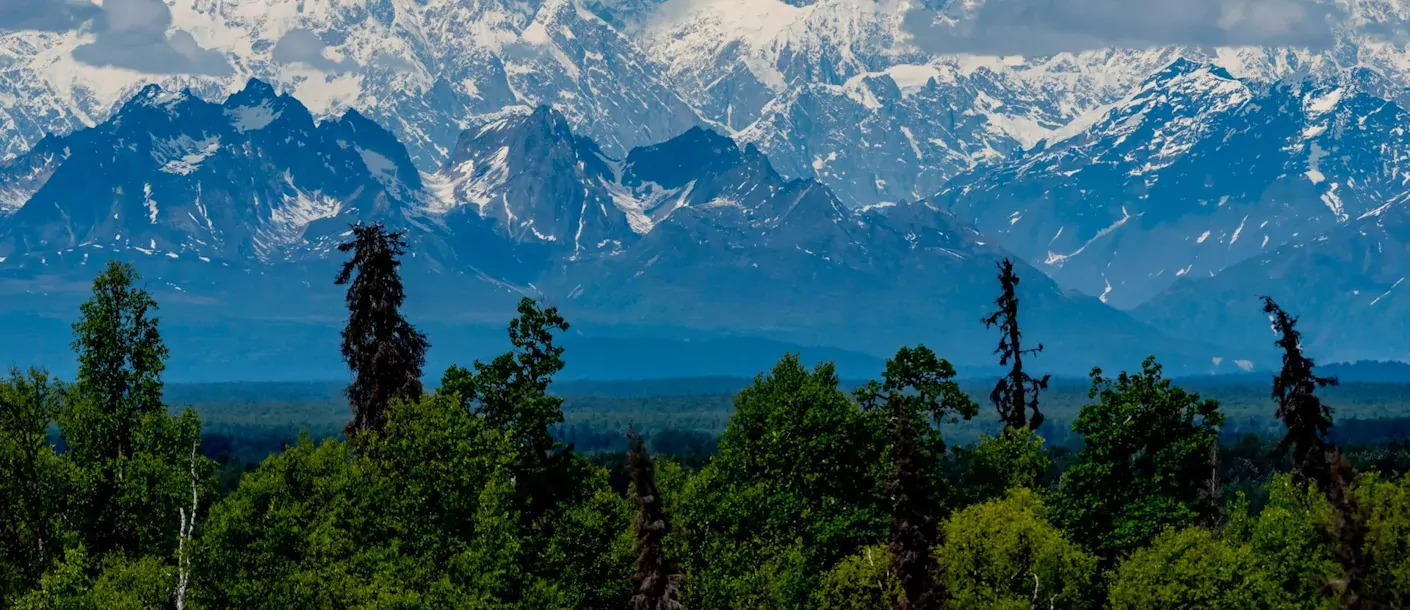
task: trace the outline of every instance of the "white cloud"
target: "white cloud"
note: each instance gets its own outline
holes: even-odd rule
[[[1345,16],[1340,9],[1312,0],[988,0],[972,18],[952,20],[926,9],[911,10],[905,17],[906,27],[919,47],[933,52],[1034,55],[1108,48],[1144,48],[1170,45],[1193,46],[1223,46],[1256,45],[1325,48],[1333,45],[1333,25]]]
[[[274,61],[284,64],[292,64],[301,63],[325,72],[338,73],[356,70],[358,66],[356,62],[348,58],[338,61],[328,58],[324,53],[328,46],[317,35],[307,29],[296,29],[288,32],[278,40],[272,52]]]
[[[161,0],[104,0],[101,13],[95,21],[96,41],[74,49],[73,56],[78,60],[89,65],[120,67],[151,74],[188,74],[221,76],[231,74],[232,68],[223,53],[202,48],[190,33],[183,30],[168,31],[173,23],[170,8]]]
[[[98,15],[100,9],[90,0],[0,0],[0,31],[67,31],[78,28]]]

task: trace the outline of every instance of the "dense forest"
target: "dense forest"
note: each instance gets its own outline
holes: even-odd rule
[[[994,330],[997,362],[1009,372],[983,392],[959,383],[951,363],[921,345],[899,349],[878,380],[845,385],[828,362],[811,366],[789,354],[738,392],[720,413],[722,432],[708,421],[611,432],[626,421],[567,421],[564,398],[549,390],[566,357],[556,339],[570,327],[557,310],[525,298],[508,327],[509,350],[494,360],[449,368],[431,390],[422,381],[427,338],[401,315],[403,237],[375,225],[357,225],[336,283],[347,286],[348,321],[340,350],[351,371],[341,432],[242,452],[267,456],[247,466],[237,460],[239,423],[213,436],[193,409],[170,409],[161,378],[167,358],[156,307],[133,267],[114,261],[97,277],[72,329],[79,370],[72,381],[56,380],[41,370],[15,371],[0,385],[0,602],[12,608],[522,608],[527,609],[868,608],[1393,608],[1410,606],[1410,454],[1398,435],[1406,420],[1351,425],[1351,436],[1339,436],[1327,398],[1338,380],[1321,376],[1300,344],[1296,317],[1264,298],[1284,361],[1264,390],[1267,412],[1237,411],[1167,379],[1154,356],[1132,372],[1092,371],[1082,404],[1055,410],[1047,402],[1057,383],[1038,374],[1043,349],[1023,336],[1013,266],[999,268],[994,315],[976,322]]]

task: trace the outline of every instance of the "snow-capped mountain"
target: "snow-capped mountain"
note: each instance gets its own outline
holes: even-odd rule
[[[565,116],[547,107],[506,112],[463,133],[448,164],[433,174],[419,172],[392,134],[356,112],[318,123],[299,102],[255,80],[220,104],[150,86],[97,127],[51,138],[0,170],[34,177],[35,194],[0,222],[0,290],[10,308],[39,308],[57,293],[80,295],[101,260],[133,259],[163,293],[164,313],[180,319],[337,319],[341,306],[331,279],[342,254],[335,249],[354,221],[380,221],[407,231],[413,246],[404,265],[416,311],[433,322],[498,319],[519,293],[547,297],[584,323],[754,336],[882,354],[921,339],[960,362],[987,362],[991,336],[978,321],[991,306],[996,263],[1009,254],[942,209],[919,202],[850,209],[822,183],[782,176],[759,149],[702,127],[616,158],[572,131]],[[1165,343],[1172,366],[1203,369],[1220,348],[1170,340],[1094,299],[1070,294],[1022,263],[1028,331],[1075,363],[1138,361],[1143,344]]]
[[[919,199],[935,192],[947,181],[984,164],[998,162],[1036,143],[1039,139],[1067,122],[1060,103],[999,67],[973,61],[962,65],[898,66],[879,73],[859,75],[840,85],[802,84],[789,88],[764,107],[760,119],[737,135],[741,140],[757,143],[789,176],[814,178],[828,185],[850,206]]]
[[[255,76],[304,101],[316,117],[335,117],[354,107],[396,132],[421,170],[436,169],[449,158],[460,131],[512,106],[553,105],[579,133],[613,156],[674,136],[702,123],[759,145],[789,178],[820,178],[850,206],[922,198],[950,178],[1022,151],[1083,114],[1124,98],[1161,67],[1180,57],[1217,64],[1239,79],[1262,83],[1366,67],[1403,92],[1410,79],[1410,52],[1403,41],[1384,35],[1410,19],[1410,9],[1395,0],[1328,0],[1345,15],[1336,25],[1337,44],[1325,50],[1267,47],[1105,49],[1035,57],[962,55],[925,49],[907,23],[915,11],[932,11],[936,26],[963,33],[985,12],[984,0],[468,0],[272,0],[254,3],[166,0],[173,32],[185,33],[229,68],[181,77],[81,63],[73,54],[96,40],[94,26],[63,33],[14,32],[0,36],[0,52],[13,59],[0,66],[0,155],[18,155],[48,134],[99,124],[146,84],[156,82],[173,91],[186,87],[209,99],[221,99]],[[280,52],[290,40],[303,42],[303,53]]]
[[[635,44],[610,23],[575,0],[395,0],[371,3],[324,0],[272,0],[254,3],[207,2],[203,0],[167,0],[173,28],[190,34],[201,47],[216,52],[229,64],[225,74],[167,75],[89,65],[74,59],[74,51],[96,39],[90,28],[65,33],[21,32],[0,35],[0,53],[17,59],[0,67],[0,154],[17,155],[48,134],[101,123],[129,96],[152,82],[172,90],[186,88],[214,100],[238,91],[249,78],[258,78],[302,99],[317,117],[337,116],[354,107],[395,131],[421,167],[432,168],[443,162],[468,118],[518,104],[553,104],[579,129],[619,155],[632,146],[661,141],[697,123],[700,119]],[[291,34],[320,47],[296,57],[280,56],[278,44]]]
[[[743,146],[711,129],[696,128],[660,144],[633,149],[624,159],[613,158],[571,131],[564,117],[546,108],[510,113],[466,132],[444,171],[426,182],[436,190],[448,241],[464,244],[459,226],[483,222],[524,261],[536,255],[538,275],[527,285],[581,319],[596,323],[684,327],[714,332],[757,333],[783,340],[883,353],[920,336],[960,361],[984,361],[990,352],[988,331],[976,323],[991,306],[996,263],[1008,254],[947,212],[920,202],[849,208],[825,185],[815,180],[786,178],[752,143]],[[1093,298],[1070,295],[1034,270],[1022,264],[1031,331],[1058,352],[1091,353],[1128,362],[1141,359],[1140,346],[1153,339],[1149,329]],[[1172,342],[1171,358],[1186,365],[1208,366],[1211,347]]]
[[[1380,208],[1391,198],[1410,189],[1403,165],[1410,159],[1410,135],[1404,130],[1409,115],[1399,105],[1366,92],[1377,84],[1367,71],[1356,70],[1332,79],[1266,84],[1238,79],[1218,66],[1180,59],[1153,76],[1131,95],[1063,128],[1035,149],[991,169],[955,180],[937,198],[1062,283],[1122,307],[1137,306],[1185,275],[1205,277],[1301,237],[1318,235]]]
[[[1403,194],[1367,215],[1320,236],[1304,238],[1232,266],[1213,277],[1183,279],[1133,313],[1178,336],[1217,334],[1238,344],[1271,346],[1274,338],[1258,297],[1271,296],[1289,311],[1300,314],[1304,345],[1327,361],[1354,361],[1364,359],[1405,360],[1410,354],[1405,338],[1410,334],[1410,209]]]
[[[173,92],[149,85],[126,103],[112,118],[96,127],[42,140],[31,152],[4,165],[3,173],[30,177],[11,188],[16,197],[29,193],[28,200],[0,222],[0,256],[17,266],[46,264],[49,259],[82,258],[95,250],[115,250],[176,258],[264,263],[325,258],[354,219],[373,220],[403,217],[408,196],[420,189],[419,176],[396,137],[354,111],[318,124],[298,100],[277,94],[265,83],[255,81],[220,104],[205,101],[187,91]]]

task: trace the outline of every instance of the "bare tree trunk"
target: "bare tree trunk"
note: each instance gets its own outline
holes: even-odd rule
[[[177,610],[184,610],[184,597],[187,589],[190,571],[191,537],[193,532],[198,506],[198,495],[196,465],[197,441],[193,441],[189,462],[191,479],[192,500],[189,515],[183,506],[180,510],[178,561],[179,578],[175,594],[175,603]]]

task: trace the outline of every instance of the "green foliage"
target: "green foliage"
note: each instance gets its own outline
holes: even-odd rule
[[[140,610],[168,607],[177,578],[175,568],[156,557],[148,556],[132,559],[119,555],[110,555],[95,566],[85,551],[79,547],[70,551],[64,562],[43,577],[39,588],[17,601],[15,610]]]
[[[473,372],[458,366],[451,366],[443,376],[441,391],[457,395],[466,407],[493,428],[515,431],[517,443],[529,453],[542,453],[552,450],[556,445],[547,434],[548,428],[562,422],[562,398],[547,394],[553,376],[564,368],[563,348],[554,344],[553,331],[565,332],[570,327],[554,307],[540,308],[533,299],[523,298],[518,307],[519,316],[508,326],[513,351],[498,356],[487,364],[477,361],[473,364]]]
[[[64,512],[72,490],[72,471],[68,462],[56,455],[47,438],[47,429],[57,412],[62,387],[42,372],[33,370],[26,374],[13,370],[9,379],[0,381],[0,604],[6,604],[34,586],[43,572],[62,554],[65,533]]]
[[[807,604],[822,570],[859,549],[884,539],[888,518],[879,485],[884,473],[881,427],[877,418],[864,413],[839,388],[834,368],[826,363],[810,371],[790,354],[736,397],[736,411],[721,439],[718,454],[684,489],[678,511],[682,533],[689,541],[689,552],[682,562],[687,578],[686,607],[722,608],[798,607]]]
[[[145,290],[134,286],[142,278],[130,264],[113,261],[94,281],[92,297],[80,306],[81,317],[73,326],[73,347],[79,359],[76,386],[83,408],[69,412],[71,419],[64,428],[65,438],[76,461],[85,465],[132,455],[132,436],[143,416],[163,411],[161,374],[169,353],[160,336],[157,318],[151,317],[158,305]]]
[[[1364,474],[1359,477],[1353,490],[1357,507],[1367,528],[1366,552],[1371,568],[1365,579],[1366,590],[1372,592],[1378,600],[1392,607],[1410,607],[1410,475],[1404,475],[1387,481],[1375,474]]]
[[[129,264],[111,263],[94,282],[93,297],[81,306],[81,318],[73,326],[79,366],[76,383],[67,387],[35,372],[24,378],[17,373],[0,388],[8,434],[3,445],[5,486],[15,491],[17,504],[7,503],[3,566],[24,553],[23,570],[4,569],[4,595],[21,607],[114,608],[163,606],[173,599],[184,601],[185,556],[196,523],[213,495],[212,464],[200,454],[201,422],[192,410],[172,416],[163,405],[161,374],[167,353],[152,313],[157,305],[135,282],[141,279]],[[56,456],[47,445],[47,425],[56,418],[66,449]],[[20,597],[14,583],[27,584],[28,593]]]
[[[542,570],[573,605],[569,607],[615,609],[625,607],[632,592],[631,581],[635,556],[632,551],[631,508],[625,499],[607,489],[604,472],[594,472],[589,487],[597,490],[583,502],[575,502],[566,508],[555,524],[542,561]]]
[[[824,575],[816,597],[816,605],[819,610],[889,610],[897,605],[902,594],[899,580],[894,571],[894,562],[888,545],[881,544],[863,548],[859,553],[841,561]]]
[[[1216,466],[1211,461],[1222,419],[1217,402],[1187,393],[1164,378],[1154,358],[1147,358],[1139,374],[1122,373],[1114,380],[1101,377],[1101,370],[1093,370],[1090,397],[1098,401],[1083,408],[1074,428],[1086,441],[1076,463],[1064,474],[1055,506],[1058,520],[1082,543],[1107,560],[1146,544],[1166,528],[1187,526],[1214,518],[1217,507],[1209,496],[1209,482]]]
[[[931,549],[937,538],[937,510],[941,497],[938,489],[940,458],[946,447],[938,425],[962,417],[971,419],[978,411],[977,404],[961,391],[954,379],[955,371],[948,362],[937,358],[931,350],[922,346],[914,349],[902,348],[885,366],[883,383],[870,382],[855,393],[868,412],[877,413],[879,405],[885,404],[891,470],[883,491],[891,501],[891,551],[903,593],[902,607],[923,610],[936,607],[944,592],[937,587],[936,567],[931,559]]]
[[[1246,501],[1238,500],[1233,504],[1226,528],[1221,533],[1200,527],[1166,530],[1150,546],[1136,550],[1119,566],[1110,590],[1110,604],[1115,609],[1211,608],[1216,609],[1307,609],[1336,607],[1336,601],[1323,595],[1317,581],[1334,578],[1339,572],[1326,541],[1319,534],[1320,523],[1329,517],[1330,507],[1320,494],[1294,486],[1287,475],[1280,475],[1271,486],[1269,506],[1257,516],[1248,515]]]
[[[951,606],[959,610],[997,608],[1070,608],[1089,607],[1095,598],[1096,558],[1082,550],[1046,519],[1047,512],[1041,497],[1031,490],[1018,488],[1006,498],[968,507],[954,514],[944,525],[943,542],[935,553],[943,572],[946,589],[951,597]]]
[[[1202,527],[1180,530],[1171,530],[1158,537],[1151,547],[1137,550],[1123,563],[1110,593],[1110,603],[1113,610],[1132,609],[1242,609],[1287,607],[1262,598],[1267,584],[1256,578],[1258,559],[1248,545],[1232,545]]]
[[[442,604],[482,607],[516,599],[525,583],[518,570],[518,525],[513,517],[510,461],[514,454],[501,433],[488,429],[447,400],[429,397],[417,402],[396,403],[388,414],[388,425],[381,436],[370,438],[363,456],[355,455],[347,442],[327,441],[317,447],[305,437],[283,454],[271,457],[212,511],[198,556],[198,588],[206,607],[414,607]]]
[[[1044,439],[1034,431],[1026,428],[1009,428],[1007,433],[997,436],[982,436],[973,447],[956,448],[956,460],[959,466],[958,487],[953,494],[953,503],[964,506],[1003,497],[1010,490],[1021,488],[1042,489],[1044,474],[1052,467],[1052,460],[1044,450]]]
[[[578,485],[576,475],[585,471],[586,465],[570,452],[559,451],[563,447],[550,435],[550,428],[563,421],[562,398],[547,393],[553,378],[564,366],[562,347],[554,344],[554,331],[564,332],[570,327],[553,306],[543,310],[532,299],[524,298],[518,306],[519,315],[509,324],[509,335],[513,350],[497,357],[487,364],[476,361],[471,371],[458,366],[451,366],[444,375],[440,392],[459,399],[462,406],[490,427],[507,433],[521,462],[515,469],[522,511],[527,521],[539,521],[561,503],[582,495],[586,488]]]

